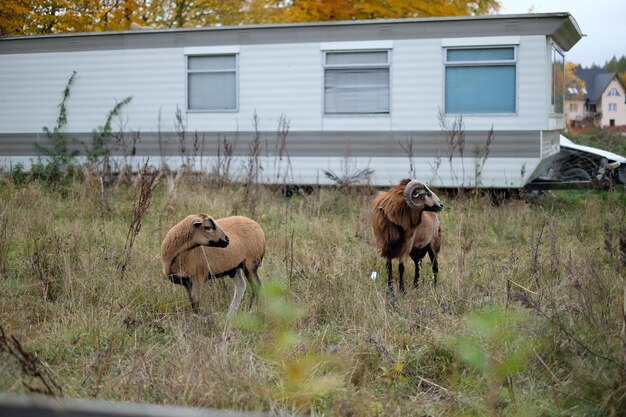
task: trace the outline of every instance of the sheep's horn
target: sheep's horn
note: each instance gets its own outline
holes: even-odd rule
[[[421,208],[415,204],[412,199],[412,195],[414,190],[419,187],[424,187],[423,183],[417,180],[412,180],[405,186],[403,194],[405,201],[409,207],[416,209],[417,209]]]

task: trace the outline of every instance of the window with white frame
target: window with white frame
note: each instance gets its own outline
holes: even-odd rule
[[[551,101],[552,111],[557,114],[562,114],[564,107],[564,82],[565,78],[564,71],[564,56],[557,48],[553,46],[552,51],[552,92]]]
[[[619,91],[618,92],[617,88],[611,88],[611,90],[609,90],[608,96],[612,97],[616,97],[620,96]]]
[[[338,114],[389,114],[390,110],[390,50],[377,50],[375,51],[330,51],[324,52],[324,113],[329,115]]]
[[[514,113],[516,109],[516,48],[512,46],[500,47],[452,48],[445,49],[445,113],[450,114],[494,113]]]
[[[230,111],[237,110],[237,55],[233,54],[225,55],[200,55],[187,57],[187,109],[193,111]]]
[[[609,103],[608,106],[609,112],[616,112],[617,110],[617,104],[615,103]]]

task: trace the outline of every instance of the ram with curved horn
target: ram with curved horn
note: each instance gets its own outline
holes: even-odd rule
[[[398,259],[399,284],[400,291],[404,294],[405,290],[403,275],[404,271],[404,264],[409,257],[415,262],[414,288],[419,286],[420,261],[427,253],[432,262],[435,285],[437,280],[438,270],[437,255],[440,249],[442,240],[440,224],[436,213],[443,209],[443,204],[437,196],[422,182],[415,180],[403,179],[398,185],[393,187],[386,192],[379,193],[372,202],[372,225],[378,254],[386,259],[387,279],[387,293],[393,300],[394,294],[392,272],[392,259]]]

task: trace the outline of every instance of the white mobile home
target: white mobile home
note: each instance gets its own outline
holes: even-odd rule
[[[259,181],[274,182],[288,174],[289,182],[304,184],[329,183],[324,171],[342,175],[367,171],[373,185],[390,185],[410,175],[440,187],[474,186],[495,187],[517,187],[525,185],[559,149],[559,131],[563,126],[563,55],[583,36],[570,13],[539,14],[337,22],[67,34],[0,38],[0,163],[6,167],[19,161],[27,165],[39,155],[33,143],[49,141],[42,127],[54,128],[59,112],[59,105],[70,76],[76,72],[66,101],[67,123],[64,128],[67,137],[90,143],[93,131],[103,125],[109,111],[119,102],[131,96],[112,128],[133,137],[133,146],[112,148],[113,152],[136,166],[147,158],[156,165],[163,162],[173,167],[192,159],[201,169],[213,170],[228,157],[233,175],[243,175],[250,153],[256,153],[260,168]],[[255,137],[260,148],[250,150]]]

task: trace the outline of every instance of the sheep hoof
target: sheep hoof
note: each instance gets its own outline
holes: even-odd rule
[[[210,315],[207,313],[206,313],[195,312],[191,314],[198,319],[206,323],[210,323],[211,322]]]
[[[388,290],[387,293],[387,300],[389,304],[392,308],[398,308],[398,301],[396,297],[394,292]]]

